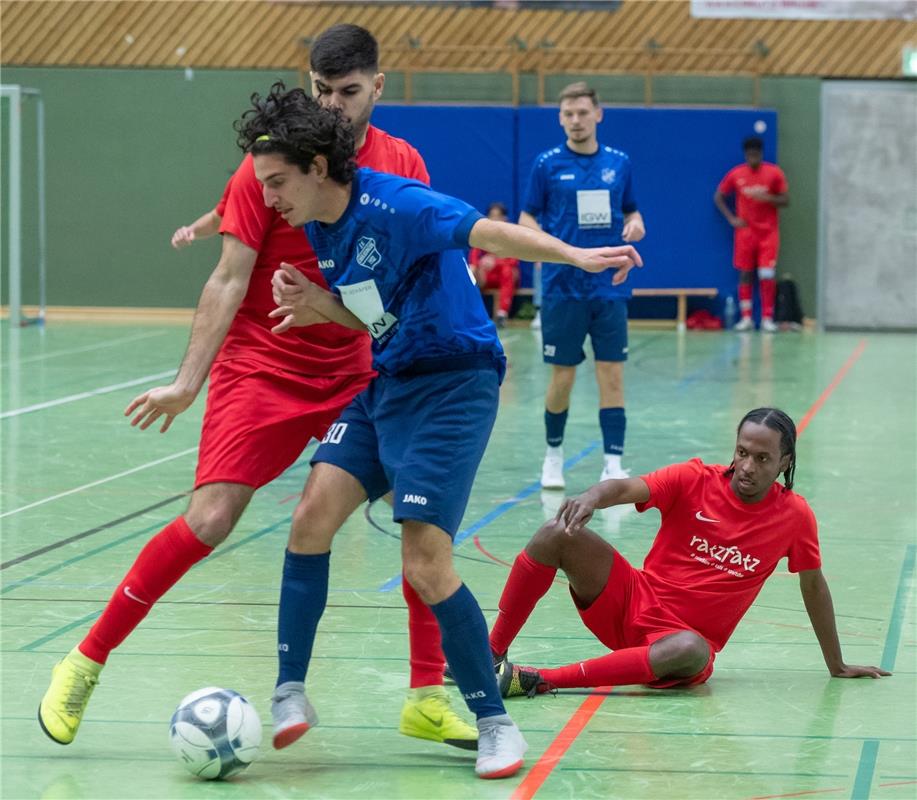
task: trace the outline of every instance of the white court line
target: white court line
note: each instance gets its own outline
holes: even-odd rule
[[[0,514],[0,518],[6,517],[36,507],[52,501],[108,482],[169,461],[184,456],[197,450],[197,446],[179,452],[147,463],[116,474],[66,491]]]
[[[14,358],[9,361],[0,361],[0,365],[8,366],[29,363],[39,360],[54,358],[59,356],[90,351],[119,345],[128,342],[165,335],[170,331],[153,331],[122,338],[112,341],[98,343],[91,345],[46,353],[42,353],[24,358]]]
[[[37,404],[0,413],[0,419],[16,416],[65,404],[87,398],[150,382],[175,375],[177,370],[172,369],[167,371],[153,374],[122,383],[115,384]]]

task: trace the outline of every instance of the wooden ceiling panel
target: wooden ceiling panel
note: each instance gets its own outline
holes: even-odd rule
[[[901,48],[917,41],[917,22],[898,20],[808,21],[691,18],[688,0],[624,1],[616,12],[489,8],[424,4],[297,2],[281,0],[167,0],[142,4],[131,0],[89,0],[77,3],[54,0],[4,0],[1,41],[3,64],[113,67],[302,68],[307,52],[300,42],[339,21],[355,22],[372,30],[382,45],[383,66],[390,71],[401,69],[521,69],[531,71],[578,72],[595,70],[711,74],[819,75],[829,77],[900,77]]]

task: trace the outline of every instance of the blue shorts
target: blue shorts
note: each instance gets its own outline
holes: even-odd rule
[[[358,395],[331,426],[311,462],[333,464],[356,477],[372,501],[393,490],[395,522],[410,520],[434,524],[454,538],[459,528],[476,474],[496,417],[499,395],[499,375],[492,367],[403,376],[379,375]]]
[[[628,345],[627,330],[627,300],[621,299],[594,299],[586,300],[558,299],[545,301],[541,308],[543,359],[545,363],[566,366],[575,366],[581,363],[586,357],[583,347],[587,333],[591,340],[596,361],[622,362],[627,360]]]

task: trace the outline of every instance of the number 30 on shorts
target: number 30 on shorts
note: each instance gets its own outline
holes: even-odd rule
[[[349,423],[341,422],[336,422],[330,426],[323,439],[322,440],[322,444],[328,443],[335,444],[339,444],[341,441]]]

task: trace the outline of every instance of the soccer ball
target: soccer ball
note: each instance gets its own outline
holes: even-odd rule
[[[262,735],[261,721],[253,706],[236,691],[214,687],[208,687],[195,691],[183,698],[172,717],[170,727],[170,741],[173,749],[184,767],[195,776],[210,780],[228,778],[244,770],[256,758]]]

